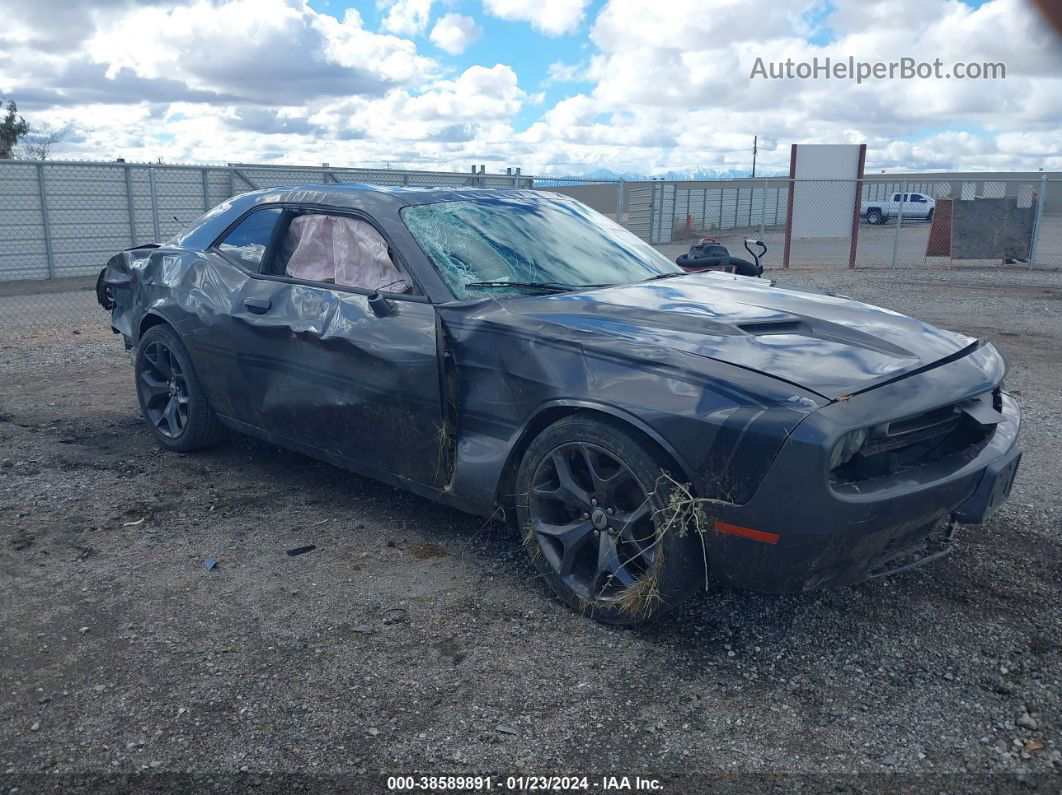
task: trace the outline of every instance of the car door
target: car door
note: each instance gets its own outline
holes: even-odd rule
[[[254,410],[255,425],[284,439],[344,459],[358,468],[380,470],[432,486],[445,477],[439,371],[436,341],[436,320],[433,306],[417,293],[386,294],[390,313],[373,311],[368,298],[376,291],[290,278],[282,274],[262,273],[246,281],[232,309],[232,337],[237,366]]]
[[[264,256],[283,216],[284,210],[274,206],[256,209],[236,222],[210,250],[203,252],[194,269],[195,282],[184,301],[194,322],[182,325],[182,335],[196,364],[197,372],[214,410],[228,419],[254,427],[258,426],[258,414],[253,397],[253,386],[247,383],[236,356],[237,324],[232,322],[243,310],[243,296],[247,294],[261,268]]]

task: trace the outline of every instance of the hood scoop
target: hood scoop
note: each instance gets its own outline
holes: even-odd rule
[[[505,302],[504,310],[554,326],[550,333],[558,334],[558,327],[584,333],[582,344],[616,346],[619,351],[652,357],[652,350],[680,351],[760,372],[832,399],[852,395],[967,353],[976,340],[934,327],[898,313],[846,299],[739,282],[727,283],[691,275],[655,283],[628,285],[590,291],[531,297]]]
[[[740,323],[736,324],[739,329],[749,334],[759,336],[781,334],[801,334],[807,332],[807,324],[801,319],[794,317],[790,319],[768,320]]]

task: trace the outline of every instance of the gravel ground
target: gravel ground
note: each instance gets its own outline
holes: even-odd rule
[[[958,552],[923,569],[837,591],[778,597],[714,588],[665,619],[636,629],[607,629],[567,610],[547,595],[510,531],[286,451],[241,438],[206,453],[184,456],[158,451],[138,415],[128,359],[103,324],[34,335],[0,333],[0,625],[0,791],[200,788],[384,792],[382,773],[592,774],[591,789],[601,789],[599,775],[656,776],[666,792],[777,790],[1007,791],[1028,786],[1058,792],[1062,773],[1062,505],[1058,485],[1062,471],[1062,274],[967,269],[770,272],[780,284],[828,289],[998,341],[1011,363],[1008,384],[1023,404],[1025,459],[1010,501],[988,524],[960,532]],[[315,550],[292,558],[285,550],[311,544]]]

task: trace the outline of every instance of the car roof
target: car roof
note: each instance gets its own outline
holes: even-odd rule
[[[172,239],[168,244],[199,249],[205,249],[236,219],[260,205],[290,204],[366,212],[385,225],[390,220],[397,221],[399,212],[406,206],[455,201],[472,201],[517,200],[528,201],[561,200],[573,201],[570,197],[554,192],[514,188],[485,188],[466,186],[389,186],[355,183],[336,184],[297,184],[260,189],[232,197],[211,210]]]
[[[306,202],[322,205],[333,205],[338,207],[363,206],[367,203],[392,204],[407,206],[438,202],[511,198],[515,199],[570,198],[553,192],[516,188],[490,188],[466,186],[393,186],[358,183],[337,184],[302,184],[276,187],[252,192],[246,196],[271,196],[274,202],[279,192],[287,195],[279,201],[296,202]]]

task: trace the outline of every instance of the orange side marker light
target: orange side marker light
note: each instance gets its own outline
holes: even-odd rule
[[[776,544],[781,539],[778,534],[767,532],[757,530],[716,520],[714,526],[717,532],[729,534],[771,544]]]

